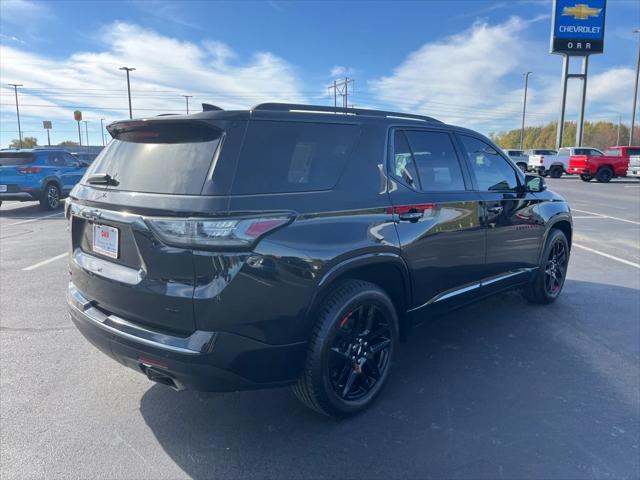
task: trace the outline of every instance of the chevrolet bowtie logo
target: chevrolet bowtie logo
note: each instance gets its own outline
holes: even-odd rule
[[[581,20],[586,20],[592,17],[598,17],[602,9],[589,7],[587,4],[576,4],[572,7],[564,7],[561,14],[563,16],[572,16],[576,19]]]

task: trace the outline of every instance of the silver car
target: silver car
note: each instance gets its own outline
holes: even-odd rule
[[[524,150],[516,149],[505,149],[504,151],[510,158],[522,171],[527,172],[528,156]]]

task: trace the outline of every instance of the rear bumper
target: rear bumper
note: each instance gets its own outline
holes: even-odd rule
[[[294,383],[303,367],[306,353],[306,342],[284,345],[270,345],[243,336],[222,332],[209,332],[197,330],[187,337],[172,336],[165,333],[150,330],[98,309],[70,282],[67,296],[70,315],[78,330],[97,348],[122,364],[146,375],[152,380],[166,384],[178,390],[187,389],[205,391],[227,391],[275,387]]]
[[[37,195],[35,195],[35,192],[14,192],[12,193],[0,193],[0,201],[31,201],[36,200],[40,197]]]

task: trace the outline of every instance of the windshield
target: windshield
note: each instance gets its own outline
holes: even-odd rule
[[[106,174],[117,181],[110,184],[110,189],[149,193],[200,194],[212,163],[222,132],[213,127],[199,127],[185,129],[184,125],[172,125],[168,121],[167,125],[131,129],[119,133],[92,163],[83,180],[86,185],[88,179],[95,175]],[[204,128],[204,133],[199,130]]]

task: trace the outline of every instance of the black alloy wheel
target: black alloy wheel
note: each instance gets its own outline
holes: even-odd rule
[[[338,324],[331,348],[327,366],[332,386],[336,394],[346,401],[359,400],[370,394],[389,366],[391,355],[392,340],[390,322],[385,318],[383,313],[375,304],[365,303],[345,315]]]
[[[570,248],[567,238],[563,232],[559,229],[554,228],[550,231],[546,242],[544,251],[539,266],[524,290],[524,295],[530,302],[544,304],[552,303],[557,299],[563,288],[566,278],[570,253]]]
[[[361,412],[370,406],[381,391],[389,376],[399,339],[398,317],[393,303],[385,291],[375,284],[360,280],[346,280],[337,285],[334,289],[322,302],[317,312],[317,321],[309,343],[309,348],[304,370],[293,390],[300,401],[310,408],[322,414],[333,417],[345,417]]]
[[[566,244],[562,239],[558,238],[553,243],[545,268],[545,288],[548,295],[555,297],[559,294],[565,281],[568,259]]]
[[[601,183],[608,183],[613,177],[613,171],[608,167],[604,167],[600,169],[599,169],[597,173],[596,174],[596,180]]]

